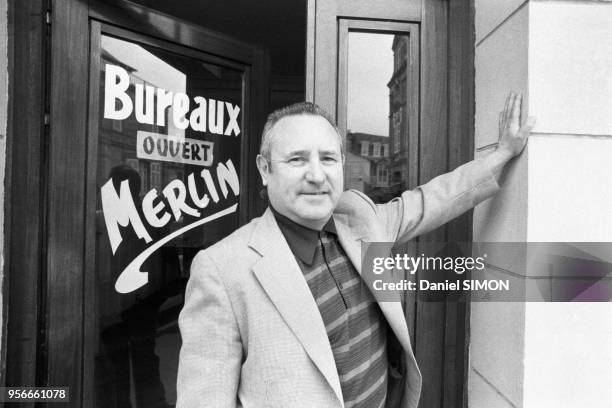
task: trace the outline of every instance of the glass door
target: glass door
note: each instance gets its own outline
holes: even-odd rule
[[[84,288],[83,405],[94,407],[173,407],[176,401],[176,379],[181,341],[177,319],[184,302],[184,292],[192,260],[196,253],[222,239],[248,220],[256,195],[248,195],[254,189],[249,180],[249,157],[254,157],[253,116],[255,62],[246,60],[238,54],[233,58],[212,53],[205,47],[196,49],[91,19],[90,27],[89,117],[87,145]],[[221,43],[231,55],[227,36],[212,45]]]

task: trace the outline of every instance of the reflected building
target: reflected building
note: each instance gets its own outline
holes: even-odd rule
[[[347,188],[360,190],[366,194],[376,202],[384,202],[389,196],[389,138],[386,136],[355,132],[347,131],[347,142],[345,167]]]
[[[387,85],[389,89],[389,142],[391,150],[389,156],[389,188],[395,195],[399,195],[403,191],[410,188],[408,184],[408,172],[409,166],[408,159],[409,155],[408,132],[409,128],[408,123],[408,97],[407,93],[408,87],[408,58],[409,37],[402,35],[395,35],[393,41],[392,45],[394,65],[393,73]]]

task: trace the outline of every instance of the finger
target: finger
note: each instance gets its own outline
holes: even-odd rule
[[[507,121],[508,116],[508,112],[510,104],[512,98],[513,92],[510,92],[507,97],[505,103],[505,105],[503,111],[503,120],[504,126]]]
[[[520,128],[519,132],[520,138],[524,138],[528,137],[534,127],[536,123],[536,119],[537,118],[529,116],[525,124]]]
[[[534,127],[536,123],[536,118],[531,116],[529,116],[525,124],[524,123],[523,128],[530,132]]]
[[[508,127],[512,125],[514,109],[514,106],[516,98],[516,95],[513,91],[512,95],[512,99],[511,97],[510,103],[508,107],[507,120],[508,124],[507,125]]]
[[[522,93],[520,94],[519,95],[519,115],[518,113],[519,121],[519,126],[522,122],[523,124],[523,108],[522,110],[523,97]]]
[[[515,124],[519,125],[520,124],[519,120],[521,107],[522,95],[515,95],[512,102],[512,106],[511,119],[512,123]]]

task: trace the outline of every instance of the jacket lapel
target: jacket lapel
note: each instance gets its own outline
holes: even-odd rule
[[[367,236],[367,232],[358,225],[352,226],[348,224],[349,220],[347,216],[343,214],[335,214],[334,219],[340,242],[347,255],[360,275],[362,274],[361,261],[361,244]],[[408,330],[403,310],[401,306],[401,299],[398,293],[397,298],[393,301],[377,302],[387,321],[405,350],[411,350]],[[391,254],[380,254],[385,257]],[[373,294],[376,300],[377,296]]]
[[[419,398],[422,382],[422,377],[419,369],[412,349],[404,312],[401,306],[401,300],[398,293],[396,300],[389,302],[383,302],[376,300],[389,325],[393,331],[404,350],[405,362],[407,366],[405,382],[405,388],[404,396],[408,407],[415,408],[418,406]],[[362,274],[361,261],[361,245],[363,241],[384,241],[382,239],[377,238],[376,234],[368,230],[358,223],[350,224],[350,218],[343,214],[334,214],[334,219],[340,242],[344,250],[360,275]],[[390,255],[389,253],[382,253],[378,256],[385,257]]]
[[[333,355],[324,324],[315,301],[298,264],[279,228],[270,209],[267,209],[253,233],[249,246],[259,253],[262,257],[253,267],[254,274],[280,314],[302,345],[309,356],[331,386],[343,406],[342,393]]]

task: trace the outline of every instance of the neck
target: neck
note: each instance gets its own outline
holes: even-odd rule
[[[298,224],[310,229],[318,231],[321,231],[325,225],[329,220],[329,218],[323,221],[311,222],[307,222],[295,220],[291,220],[295,222]]]
[[[317,231],[321,231],[323,228],[331,218],[331,215],[327,218],[323,220],[308,220],[298,219],[293,216],[288,214],[284,214],[278,211],[270,204],[270,207],[274,213],[278,214],[286,218],[299,225],[309,229]]]

